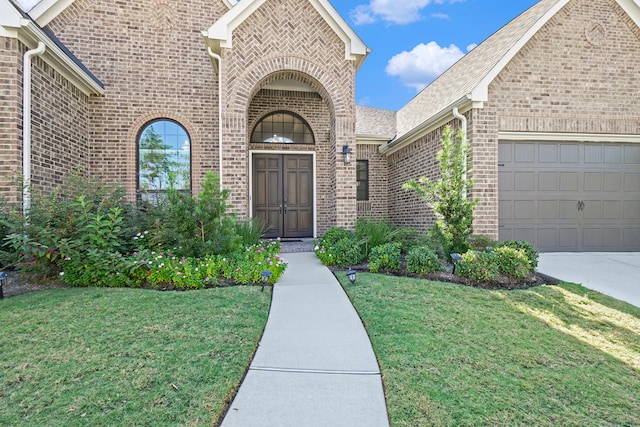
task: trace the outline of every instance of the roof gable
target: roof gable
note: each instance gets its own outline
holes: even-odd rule
[[[436,121],[446,120],[445,116],[453,117],[451,110],[455,107],[464,107],[479,106],[488,100],[488,89],[490,84],[536,33],[571,0],[542,0],[507,24],[462,58],[403,107],[398,112],[398,139],[382,150],[388,151],[391,145],[398,145],[404,140],[414,137]],[[616,0],[636,24],[640,26],[640,0]]]
[[[29,11],[29,15],[40,25],[44,27],[54,19],[76,0],[42,0]],[[222,0],[225,5],[230,9],[239,2],[236,0]]]
[[[213,50],[218,52],[223,48],[231,48],[233,43],[233,31],[239,26],[261,6],[268,0],[243,0],[238,2],[225,14],[206,31],[202,33],[208,41]],[[369,50],[364,43],[350,27],[346,22],[327,0],[308,0],[332,29],[340,38],[345,43],[345,59],[357,61],[358,67],[368,54]]]

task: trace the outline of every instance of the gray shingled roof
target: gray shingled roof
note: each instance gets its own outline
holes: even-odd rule
[[[386,110],[361,106],[356,106],[356,135],[361,136],[374,136],[391,140],[396,134],[396,112],[390,110]]]
[[[428,86],[398,112],[398,135],[400,136],[412,130],[454,103],[472,92],[500,61],[535,24],[561,0],[542,0],[503,27],[466,55]]]

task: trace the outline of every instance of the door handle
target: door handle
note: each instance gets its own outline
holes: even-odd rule
[[[578,201],[577,206],[578,211],[584,211],[585,207],[585,205],[584,201]]]
[[[288,204],[287,206],[287,200],[285,200],[284,203],[284,215],[288,214],[287,213]]]

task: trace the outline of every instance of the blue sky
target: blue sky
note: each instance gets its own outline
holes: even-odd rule
[[[538,0],[329,0],[372,51],[357,74],[356,102],[360,105],[393,110],[399,109],[417,94],[419,90],[432,81],[473,47],[481,42],[518,15],[533,5]],[[20,0],[26,10],[38,0]]]
[[[356,101],[358,105],[397,110],[407,103],[422,88],[433,80],[473,47],[481,42],[539,0],[330,0],[333,5],[372,51],[360,69],[357,76]]]

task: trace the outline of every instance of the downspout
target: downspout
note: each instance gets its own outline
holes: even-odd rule
[[[458,107],[454,107],[452,111],[454,117],[461,121],[461,127],[463,135],[463,141],[466,142],[467,138],[467,120],[465,116],[459,113]],[[463,182],[466,183],[467,177],[467,163],[468,161],[466,152],[465,151],[464,161]],[[466,185],[463,194],[463,199],[467,197]]]
[[[208,52],[209,56],[217,61],[218,65],[218,110],[219,146],[219,170],[220,190],[224,189],[223,188],[223,164],[222,141],[222,60],[221,56],[217,54],[212,51],[211,47],[208,47]]]
[[[22,155],[23,161],[23,213],[25,217],[29,214],[31,202],[30,197],[31,167],[31,90],[32,86],[31,69],[31,59],[35,56],[43,54],[46,48],[45,44],[41,41],[36,48],[25,52],[23,59],[23,151]]]

